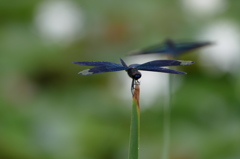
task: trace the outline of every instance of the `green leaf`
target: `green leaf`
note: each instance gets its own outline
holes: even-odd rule
[[[139,85],[136,85],[135,88],[133,97],[132,110],[131,122],[130,133],[129,153],[129,159],[138,159],[139,142],[140,132],[140,111],[139,98],[140,90]]]

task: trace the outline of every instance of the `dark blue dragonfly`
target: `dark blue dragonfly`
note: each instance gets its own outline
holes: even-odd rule
[[[93,68],[87,69],[80,72],[77,74],[84,75],[90,75],[108,72],[112,72],[125,70],[132,79],[131,91],[133,92],[134,88],[134,85],[139,84],[138,79],[141,78],[141,74],[139,70],[147,71],[160,72],[176,74],[187,74],[187,73],[166,68],[162,68],[162,67],[167,66],[184,66],[193,64],[193,62],[191,61],[171,60],[157,60],[148,62],[141,64],[132,64],[128,66],[122,59],[120,59],[121,63],[121,64],[109,62],[99,61],[88,61],[72,62],[75,64],[89,66],[94,66]]]
[[[169,55],[173,57],[177,57],[181,55],[183,53],[191,51],[202,47],[207,46],[213,44],[210,42],[174,42],[173,40],[169,39],[167,39],[164,43],[160,44],[147,48],[140,50],[135,51],[131,54],[133,55],[150,54],[164,54]]]

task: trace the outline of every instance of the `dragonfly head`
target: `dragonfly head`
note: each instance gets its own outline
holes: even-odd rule
[[[137,68],[130,68],[126,70],[129,76],[130,77],[135,80],[139,80],[137,79],[141,78],[141,74],[138,70]]]

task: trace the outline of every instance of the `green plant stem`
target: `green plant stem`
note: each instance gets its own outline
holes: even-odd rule
[[[170,106],[171,90],[170,80],[171,76],[172,75],[168,74],[168,78],[167,82],[169,83],[165,84],[168,86],[164,99],[163,112],[163,146],[162,155],[162,159],[168,159],[169,157],[170,138],[170,131],[171,117]]]
[[[174,75],[168,74],[168,80],[166,86],[168,86],[165,96],[164,100],[163,113],[163,144],[162,159],[169,159],[169,153],[171,137],[171,106],[173,99],[174,86],[176,75]]]
[[[135,88],[133,97],[132,110],[131,122],[130,131],[130,135],[129,152],[129,159],[138,159],[139,144],[140,130],[140,111],[139,98],[140,90],[139,85],[136,85]]]

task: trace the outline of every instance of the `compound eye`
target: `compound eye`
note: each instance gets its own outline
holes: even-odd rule
[[[142,76],[138,74],[134,76],[137,78],[140,78]]]
[[[141,74],[136,74],[135,76],[134,74],[134,79],[136,79],[136,80],[140,78],[141,78]]]

